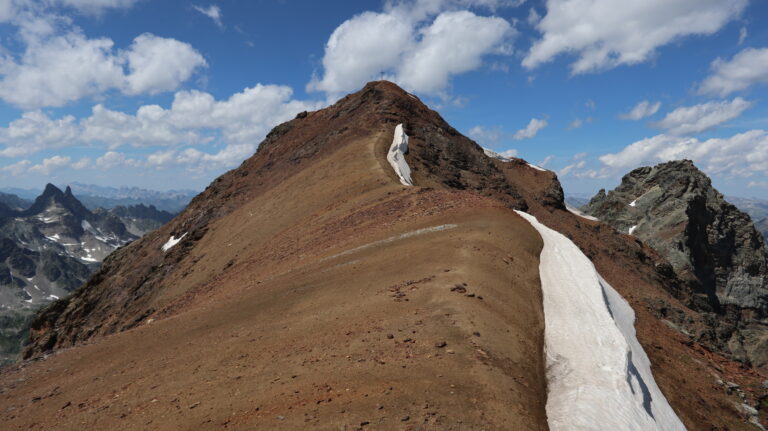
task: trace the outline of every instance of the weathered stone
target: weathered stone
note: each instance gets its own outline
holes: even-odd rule
[[[768,366],[768,254],[763,236],[756,228],[749,216],[725,200],[722,194],[712,187],[711,180],[688,160],[681,160],[636,169],[624,176],[620,185],[606,194],[603,189],[582,209],[588,214],[596,217],[620,231],[637,237],[663,255],[671,263],[671,268],[661,265],[656,268],[661,275],[673,271],[682,279],[687,281],[694,295],[689,301],[689,306],[699,311],[711,314],[707,327],[697,337],[738,360],[760,367]]]

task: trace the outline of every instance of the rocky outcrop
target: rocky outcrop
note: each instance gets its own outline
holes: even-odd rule
[[[159,228],[166,223],[173,219],[174,214],[163,210],[159,210],[153,205],[137,204],[139,205],[117,206],[108,210],[100,208],[94,211],[95,213],[115,216],[124,224],[128,232],[139,237]]]
[[[665,256],[679,276],[688,282],[694,295],[690,304],[696,309],[710,314],[717,346],[740,360],[762,367],[768,364],[768,260],[764,238],[756,229],[750,217],[725,200],[722,194],[713,188],[710,179],[686,159],[636,169],[624,176],[620,185],[606,194],[603,189],[583,208],[585,212],[611,225],[619,231],[635,236]]]

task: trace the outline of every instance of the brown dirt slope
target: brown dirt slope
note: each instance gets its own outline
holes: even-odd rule
[[[485,157],[481,148],[444,122],[440,116],[391,83],[377,82],[321,111],[303,114],[273,130],[252,159],[213,182],[180,216],[160,230],[115,253],[85,288],[38,316],[27,357],[44,360],[24,363],[0,375],[0,419],[11,429],[191,429],[479,429],[496,430],[545,429],[545,384],[541,350],[543,322],[538,274],[539,236],[512,209],[528,210],[546,224],[568,235],[592,258],[601,274],[635,306],[639,337],[650,357],[658,383],[689,429],[755,430],[740,406],[743,400],[758,405],[760,375],[713,353],[683,332],[707,327],[700,317],[685,306],[688,293],[664,260],[643,244],[604,225],[581,219],[564,210],[561,187],[553,173],[534,170],[520,160],[504,163]],[[397,123],[404,123],[411,139],[408,159],[417,187],[401,187],[384,157]],[[166,254],[159,250],[170,235],[186,237]],[[740,388],[718,384],[717,379],[738,383]]]
[[[320,111],[301,118],[281,142],[268,143],[240,169],[226,175],[194,202],[188,211],[158,233],[123,249],[91,284],[39,321],[33,357],[49,346],[57,349],[54,355],[4,371],[0,377],[0,418],[4,429],[435,429],[546,429],[542,311],[537,267],[541,241],[535,231],[502,202],[465,190],[400,187],[382,155],[391,142],[396,121],[351,122],[342,144],[334,140],[289,174],[277,167],[292,167],[293,159],[279,160],[278,147],[312,137],[327,132],[302,130],[301,122],[321,115],[323,126],[329,113]],[[187,233],[186,238],[164,255],[159,249],[169,236]]]
[[[187,287],[169,290],[165,286],[180,273],[179,269],[188,266],[187,255],[205,235],[211,224],[259,196],[271,207],[284,198],[280,193],[291,188],[315,187],[321,189],[332,187],[336,190],[321,201],[313,195],[303,198],[318,204],[317,208],[293,207],[295,217],[304,217],[322,207],[342,203],[364,192],[354,176],[369,174],[370,167],[365,165],[343,179],[336,173],[341,164],[332,157],[341,148],[353,147],[348,157],[352,160],[357,157],[361,148],[352,144],[376,138],[383,141],[375,150],[375,163],[384,169],[377,181],[383,183],[396,177],[384,158],[397,123],[404,123],[410,139],[409,161],[418,185],[474,191],[497,199],[512,208],[525,209],[527,205],[518,192],[477,144],[460,134],[420,101],[389,82],[370,83],[359,92],[345,97],[329,108],[299,115],[293,120],[276,127],[260,146],[256,154],[237,168],[216,179],[205,191],[195,198],[182,214],[164,227],[111,255],[85,288],[52,306],[33,323],[32,343],[25,354],[28,359],[50,350],[74,345],[94,337],[129,329],[173,302]],[[296,220],[280,215],[276,221],[249,233],[264,239],[285,229]],[[316,167],[326,162],[326,174],[312,180],[320,183],[302,183],[304,177],[297,174]],[[168,254],[159,250],[172,234],[178,237],[186,233],[185,239]],[[345,187],[340,187],[333,182],[343,182]]]

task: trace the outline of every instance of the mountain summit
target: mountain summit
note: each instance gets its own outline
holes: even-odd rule
[[[743,372],[724,356],[709,352],[680,329],[664,324],[661,314],[687,317],[693,326],[706,324],[674,295],[685,288],[673,274],[659,269],[667,262],[652,249],[603,224],[568,212],[556,174],[514,158],[496,157],[456,131],[416,97],[385,81],[370,83],[326,109],[303,113],[271,130],[252,157],[214,181],[168,224],[111,254],[86,285],[42,311],[33,323],[25,361],[0,377],[0,417],[9,428],[50,427],[79,429],[84,421],[99,429],[189,428],[222,426],[234,429],[559,429],[568,429],[568,403],[592,399],[568,395],[581,392],[597,400],[580,413],[577,423],[672,425],[668,429],[715,427],[746,430],[748,417],[733,405],[757,406],[757,373]],[[545,320],[546,295],[561,290],[557,304],[565,311]],[[745,388],[728,392],[713,384],[713,375]],[[544,347],[554,335],[563,345],[547,345],[568,356],[545,356]]]
[[[624,176],[620,185],[606,195],[603,190],[584,208],[586,212],[624,232],[636,236],[665,256],[677,273],[689,282],[691,289],[698,298],[693,298],[692,305],[700,311],[728,317],[712,320],[718,323],[713,343],[740,360],[762,367],[768,364],[768,255],[763,236],[756,228],[749,216],[731,204],[713,187],[709,178],[688,160],[681,160],[636,169]]]

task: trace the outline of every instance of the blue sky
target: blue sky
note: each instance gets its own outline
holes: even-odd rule
[[[716,186],[727,194],[768,198],[768,4],[754,0],[409,0],[373,1],[222,0],[211,2],[160,0],[0,0],[0,177],[4,187],[40,188],[46,183],[78,182],[157,189],[203,188],[214,178],[251,155],[270,128],[305,109],[319,109],[372,79],[389,78],[418,95],[460,131],[497,152],[518,156],[557,172],[567,192],[594,193],[599,187],[614,187],[631,168],[677,158],[691,158],[712,177]]]

